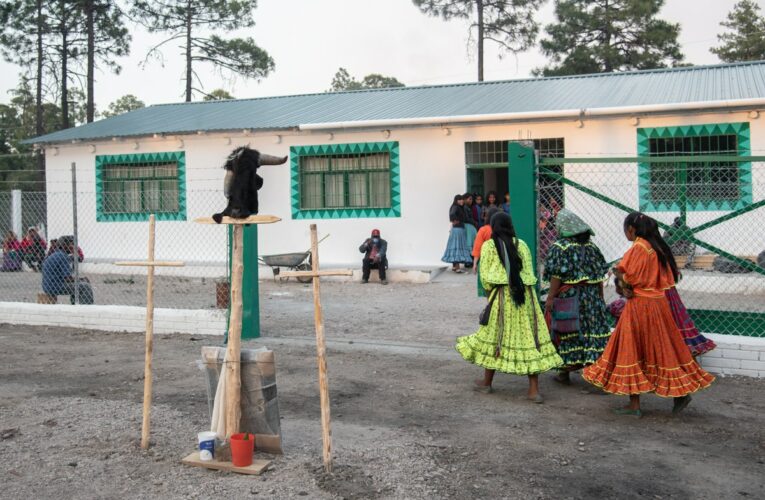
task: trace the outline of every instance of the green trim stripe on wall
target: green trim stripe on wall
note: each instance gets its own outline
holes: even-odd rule
[[[290,150],[291,194],[292,219],[325,219],[358,218],[401,217],[400,169],[399,144],[395,141],[384,142],[357,143],[303,146],[292,146]],[[301,156],[322,156],[356,154],[368,154],[371,153],[388,153],[390,158],[390,192],[391,207],[381,208],[362,208],[300,209],[300,178],[299,165]]]
[[[104,177],[104,168],[108,165],[119,164],[124,165],[148,163],[177,163],[178,197],[178,210],[174,212],[155,212],[155,219],[161,221],[181,221],[186,220],[186,187],[185,164],[185,151],[175,152],[143,153],[112,155],[97,155],[95,160],[96,192],[96,221],[101,222],[131,222],[148,221],[150,212],[130,213],[106,213],[103,209]]]
[[[752,167],[750,162],[738,162],[738,171],[740,195],[737,200],[686,200],[684,208],[678,200],[671,203],[663,202],[654,202],[651,197],[651,163],[640,162],[638,165],[639,203],[641,211],[661,212],[686,210],[693,211],[724,211],[741,209],[752,202]],[[749,122],[738,122],[670,127],[637,128],[637,150],[638,156],[650,156],[650,140],[660,138],[677,138],[706,136],[737,135],[737,152],[735,156],[749,156],[751,149]]]

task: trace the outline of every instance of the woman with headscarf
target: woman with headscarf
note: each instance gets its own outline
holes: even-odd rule
[[[449,211],[449,218],[451,225],[447,246],[443,256],[441,260],[452,264],[452,271],[456,273],[464,273],[465,271],[460,268],[460,264],[472,263],[472,258],[470,254],[470,250],[467,245],[467,240],[465,228],[466,213],[463,207],[464,203],[462,195],[456,194]]]
[[[546,258],[543,277],[550,283],[545,310],[546,317],[552,320],[556,313],[555,309],[556,299],[560,299],[559,304],[564,302],[570,307],[578,305],[578,311],[571,311],[575,316],[578,312],[578,329],[574,330],[571,322],[560,323],[568,327],[556,332],[556,321],[552,321],[552,334],[558,338],[558,351],[565,364],[554,380],[567,385],[570,384],[570,373],[594,362],[600,357],[610,337],[611,328],[609,323],[607,306],[604,301],[603,292],[604,283],[607,279],[608,266],[599,248],[591,241],[594,231],[580,218],[568,209],[561,209],[556,218],[558,238],[550,247]]]
[[[489,294],[489,314],[487,324],[481,325],[475,334],[457,338],[456,349],[465,360],[484,368],[483,380],[476,380],[474,390],[486,393],[492,392],[492,381],[496,371],[528,376],[529,384],[527,398],[536,403],[544,402],[538,387],[538,374],[562,365],[562,361],[552,344],[534,288],[537,281],[532,265],[531,253],[526,243],[517,238],[510,216],[501,212],[494,215],[491,220],[492,238],[483,244],[480,257],[480,275],[483,286]]]

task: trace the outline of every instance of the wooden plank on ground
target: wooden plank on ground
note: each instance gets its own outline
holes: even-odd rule
[[[258,475],[267,470],[271,463],[269,460],[254,459],[252,464],[246,467],[235,467],[231,461],[220,461],[216,459],[209,461],[201,461],[197,450],[181,460],[182,463],[186,465],[211,469],[227,471],[243,474]]]

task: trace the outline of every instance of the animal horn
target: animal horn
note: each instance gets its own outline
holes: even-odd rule
[[[282,164],[286,162],[288,157],[287,156],[281,157],[261,153],[260,156],[260,162],[259,160],[260,165],[277,165]]]

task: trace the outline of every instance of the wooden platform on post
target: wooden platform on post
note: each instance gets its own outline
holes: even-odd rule
[[[225,435],[228,440],[232,434],[237,433],[241,416],[240,398],[241,384],[241,372],[240,368],[243,301],[242,300],[242,281],[244,265],[243,254],[244,226],[251,224],[269,224],[279,222],[281,218],[271,215],[254,215],[243,219],[236,219],[229,217],[224,217],[219,225],[224,226],[233,226],[232,250],[232,266],[230,292],[230,301],[231,313],[229,325],[227,349],[222,376],[226,376],[225,407]],[[193,454],[183,459],[183,463],[213,469],[221,469],[244,473],[250,473],[233,466],[230,462],[212,461],[189,461]],[[193,221],[200,224],[217,224],[211,217],[201,217]]]

